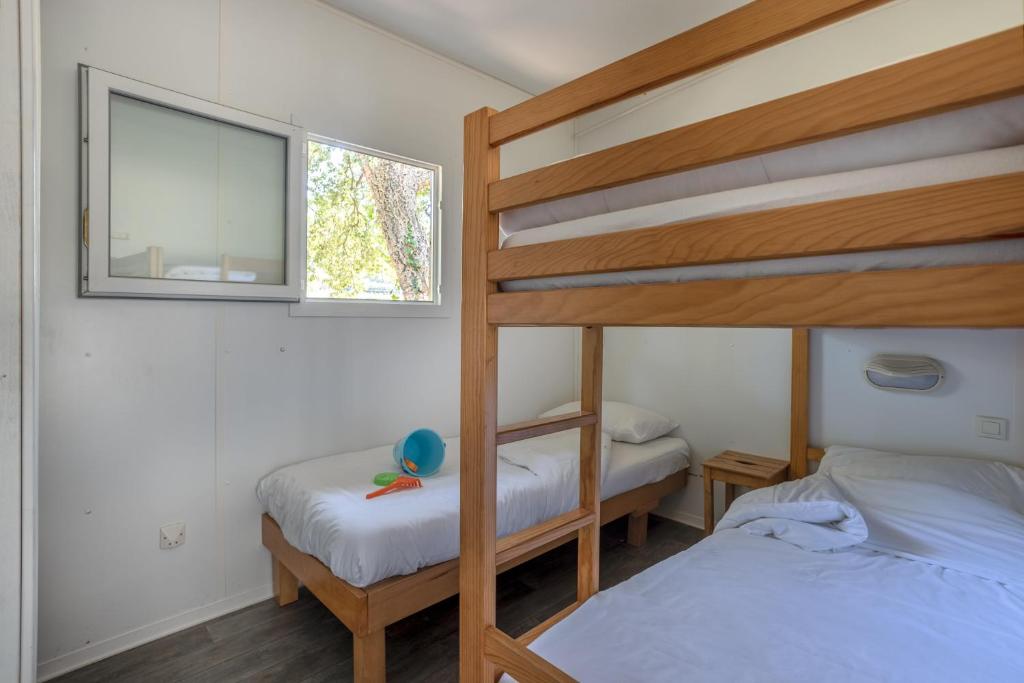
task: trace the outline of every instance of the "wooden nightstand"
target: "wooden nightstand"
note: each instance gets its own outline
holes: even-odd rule
[[[715,525],[714,500],[714,481],[721,481],[725,483],[725,504],[727,510],[735,498],[735,486],[739,485],[751,488],[759,488],[776,484],[786,480],[788,472],[788,462],[734,451],[725,451],[703,463],[704,491],[704,511],[705,535],[711,535]]]

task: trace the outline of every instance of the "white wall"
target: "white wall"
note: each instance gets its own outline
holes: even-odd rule
[[[744,330],[701,328],[608,328],[605,337],[605,398],[641,405],[675,418],[682,426],[674,433],[684,437],[691,446],[691,473],[700,476],[700,462],[724,450],[733,449],[787,459],[788,455],[789,420],[789,330]],[[692,478],[682,494],[667,499],[659,512],[702,528],[702,488],[700,479]]]
[[[1024,20],[1024,3],[1016,0],[895,0],[875,9],[800,37],[579,118],[576,122],[578,153],[587,152],[729,112],[848,77],[1022,24]],[[741,0],[722,0],[722,12],[746,4]]]
[[[269,558],[260,545],[255,483],[259,477],[284,463],[393,441],[410,428],[429,425],[448,435],[458,432],[459,316],[445,319],[289,318],[287,304],[78,299],[76,293],[77,167],[76,63],[83,63],[299,125],[320,134],[444,165],[444,284],[447,294],[459,300],[462,116],[483,105],[505,108],[526,96],[510,87],[409,45],[311,0],[92,0],[43,0],[44,91],[42,232],[40,656],[43,677],[269,595]],[[503,333],[502,378],[502,420],[523,419],[572,396],[573,334],[554,329]],[[571,130],[562,127],[517,145],[505,159],[505,171],[536,166],[570,154]],[[171,551],[158,550],[158,526],[175,521],[187,522],[187,543]]]
[[[21,596],[21,454],[22,433],[21,416],[22,392],[21,371],[22,347],[20,314],[22,284],[20,262],[22,238],[21,215],[21,126],[19,24],[17,3],[0,4],[0,93],[4,93],[0,105],[0,543],[5,550],[0,556],[0,680],[18,680],[20,666]]]
[[[38,160],[38,26],[36,8],[31,0],[0,3],[0,549],[0,681],[35,681],[36,459],[35,455],[37,290],[38,186],[36,171]]]
[[[1024,331],[851,331],[815,333],[812,344],[811,438],[816,444],[845,443],[902,450],[981,455],[1024,463]],[[584,117],[575,122],[576,153],[585,153],[755,104],[1024,23],[1024,4],[1017,0],[902,0],[722,67]],[[790,339],[789,331],[670,329],[609,329],[606,338],[606,395],[660,410],[678,418],[695,454],[693,473],[700,474],[699,462],[729,447],[782,458],[788,458]],[[881,352],[925,353],[942,360],[950,372],[948,384],[932,396],[910,396],[869,389],[860,377],[860,367],[871,354]],[[697,525],[701,522],[702,488],[696,479],[684,494],[666,503],[663,512]],[[974,436],[974,415],[1009,417],[1011,441],[995,441]],[[744,3],[730,0],[722,11]]]

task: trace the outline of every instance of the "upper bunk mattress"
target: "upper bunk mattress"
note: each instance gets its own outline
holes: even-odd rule
[[[324,457],[284,467],[262,478],[256,493],[265,511],[278,523],[288,543],[323,562],[335,575],[353,585],[363,587],[392,576],[411,574],[422,568],[457,558],[459,545],[459,437],[447,439],[446,461],[438,474],[423,480],[423,487],[367,500],[365,494],[378,488],[371,483],[375,473],[395,469],[390,446]],[[497,535],[505,536],[569,511],[578,505],[579,429],[499,446]],[[646,484],[657,482],[689,465],[689,447],[683,439],[663,436],[643,444],[611,442],[601,491],[604,499]],[[521,463],[528,458],[530,467],[510,463],[509,458]]]
[[[1024,171],[1024,97],[1018,97],[818,143],[520,209],[502,214],[502,231],[508,235],[501,247],[520,246],[672,223],[911,188]],[[951,265],[1024,261],[1024,240],[1003,240],[991,242],[723,264],[502,282],[502,288],[509,291],[618,284],[630,284]]]

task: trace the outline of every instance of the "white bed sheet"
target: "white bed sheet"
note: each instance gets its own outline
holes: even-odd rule
[[[402,492],[367,501],[364,494],[375,489],[371,479],[375,473],[394,469],[390,446],[330,456],[281,468],[261,479],[256,493],[264,509],[278,522],[289,544],[320,559],[337,576],[360,588],[392,576],[412,573],[424,567],[450,560],[458,555],[459,497],[459,437],[447,439],[446,461],[439,474],[424,480],[423,489]],[[534,443],[543,440],[563,464],[553,476],[542,479],[525,469],[498,460],[498,536],[504,536],[568,511],[578,504],[578,430],[528,440]],[[689,466],[689,447],[682,438],[664,437],[639,445],[613,442],[602,490],[603,499],[660,479]],[[517,447],[513,443],[500,449]]]
[[[835,553],[810,552],[773,538],[751,535],[740,529],[728,529],[596,596],[533,643],[530,648],[578,679],[590,683],[720,683],[724,681],[760,683],[881,682],[961,683],[968,681],[1007,683],[1024,681],[1024,586],[1008,585],[928,564],[861,548]]]
[[[698,219],[746,212],[1024,171],[1024,145],[1008,147],[808,178],[803,178],[690,197],[591,216],[516,232],[505,240],[503,247],[519,246]],[[932,267],[1024,261],[1024,238],[966,244],[745,262],[509,281],[500,284],[505,292],[619,284],[635,284],[733,278],[748,278],[798,274],[882,270],[897,268]]]

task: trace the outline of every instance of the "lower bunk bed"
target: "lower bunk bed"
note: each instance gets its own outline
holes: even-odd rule
[[[848,447],[832,447],[815,475],[749,493],[736,500],[711,537],[609,590],[600,592],[530,643],[530,649],[569,675],[542,680],[623,683],[754,681],[761,683],[900,681],[1011,683],[1024,680],[1024,469],[995,462],[960,458],[901,455]]]
[[[353,633],[355,682],[365,683],[385,680],[385,627],[458,593],[459,501],[459,438],[448,439],[446,463],[438,474],[424,480],[423,488],[366,500],[373,475],[393,465],[390,447],[330,456],[282,468],[262,479],[256,492],[266,512],[262,517],[262,540],[273,556],[274,593],[280,605],[296,601],[300,581]],[[501,533],[508,548],[516,547],[516,531],[550,520],[559,520],[578,504],[579,430],[533,437],[499,449],[498,507]],[[606,434],[602,446],[604,493],[600,516],[602,525],[628,515],[628,542],[636,546],[645,543],[648,515],[664,496],[680,491],[686,484],[690,450],[684,439],[663,436],[640,443],[613,442]],[[532,547],[499,554],[498,571],[505,571],[577,537],[553,524],[551,535],[537,538]]]

